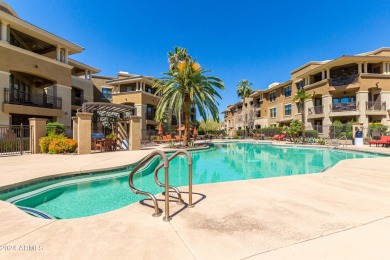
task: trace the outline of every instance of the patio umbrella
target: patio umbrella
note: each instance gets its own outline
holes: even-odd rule
[[[197,135],[197,130],[195,125],[193,129],[193,134],[194,136]]]
[[[163,133],[163,129],[162,124],[160,124],[158,130],[158,135],[162,135]]]

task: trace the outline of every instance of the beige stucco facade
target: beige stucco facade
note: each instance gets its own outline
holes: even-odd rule
[[[83,48],[60,37],[31,24],[19,18],[15,11],[7,4],[0,2],[1,7],[0,14],[0,97],[1,106],[0,115],[0,125],[17,124],[23,123],[28,125],[28,118],[32,117],[45,118],[63,123],[70,129],[72,116],[85,100],[93,101],[93,85],[90,79],[92,74],[100,71],[87,65],[69,58],[70,55],[82,52]]]
[[[305,111],[306,115],[305,124],[307,129],[314,129],[324,136],[329,135],[327,126],[331,125],[336,119],[344,123],[354,121],[367,128],[370,122],[379,122],[388,126],[390,99],[390,48],[381,48],[377,50],[352,56],[342,56],[336,59],[318,62],[309,62],[291,72],[291,79],[283,83],[272,84],[265,90],[254,91],[251,95],[255,111],[260,111],[255,121],[255,128],[287,125],[294,119],[302,119],[297,103],[293,99],[299,88],[303,87],[313,97],[305,102]],[[225,128],[228,134],[232,133],[232,129],[239,129],[240,125],[236,123],[239,114],[235,113],[240,103],[228,106],[225,112]],[[290,91],[286,91],[287,87],[291,87]]]

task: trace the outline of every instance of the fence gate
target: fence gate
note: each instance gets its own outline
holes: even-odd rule
[[[32,147],[34,143],[32,139],[32,126],[26,125],[20,124],[22,125],[9,125],[5,126],[0,125],[0,156],[7,155],[21,155],[26,152],[30,153],[33,147]]]

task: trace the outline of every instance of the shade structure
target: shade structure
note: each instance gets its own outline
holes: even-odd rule
[[[160,124],[158,130],[158,135],[162,135],[163,133],[163,129],[162,124]]]

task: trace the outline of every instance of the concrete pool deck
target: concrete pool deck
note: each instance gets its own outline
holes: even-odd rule
[[[124,258],[149,259],[153,258],[172,259],[374,259],[390,259],[390,249],[387,244],[390,238],[390,158],[344,160],[324,173],[199,185],[194,186],[195,208],[186,208],[173,202],[170,206],[173,218],[169,223],[162,221],[162,217],[152,218],[152,209],[136,203],[111,212],[84,218],[65,220],[47,220],[31,217],[7,202],[0,201],[0,258],[17,258],[107,259]],[[0,186],[6,186],[31,179],[55,174],[72,173],[126,165],[140,160],[152,150],[133,152],[114,152],[79,156],[71,155],[29,155],[1,158]],[[390,148],[362,147],[363,151],[386,152]],[[21,251],[30,245],[30,251]],[[163,201],[158,205],[163,209]],[[183,198],[188,201],[185,193]]]

